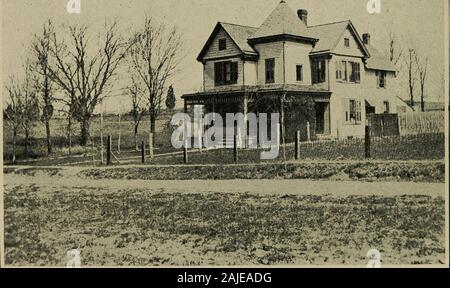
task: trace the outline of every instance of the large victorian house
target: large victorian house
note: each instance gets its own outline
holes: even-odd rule
[[[366,115],[370,113],[397,113],[397,109],[408,109],[406,104],[395,95],[396,78],[396,67],[370,44],[370,35],[364,33],[361,37],[350,20],[313,26],[308,26],[307,11],[299,9],[296,13],[282,0],[260,27],[251,27],[219,22],[196,59],[203,64],[203,92],[183,95],[185,108],[191,105],[203,105],[207,112],[227,113],[236,112],[248,113],[248,101],[252,101],[250,95],[257,97],[288,95],[292,97],[308,97],[314,101],[315,115],[313,129],[318,136],[333,138],[359,137],[365,134]]]

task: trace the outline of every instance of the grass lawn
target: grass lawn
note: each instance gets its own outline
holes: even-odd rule
[[[245,193],[228,194],[216,193],[201,194],[173,193],[149,188],[114,190],[103,188],[51,188],[35,185],[13,185],[5,187],[5,246],[6,265],[65,265],[66,250],[77,248],[81,251],[82,265],[210,265],[351,264],[364,266],[367,262],[365,256],[369,248],[375,248],[381,251],[383,264],[438,264],[445,259],[444,229],[445,202],[442,197],[420,196],[364,196],[312,195],[274,195],[265,195]]]
[[[428,182],[445,182],[445,164],[441,162],[371,162],[350,162],[346,163],[334,162],[314,162],[310,163],[294,162],[285,164],[275,163],[263,165],[258,164],[252,165],[217,165],[205,166],[199,165],[177,166],[156,166],[146,165],[131,167],[121,167],[104,169],[92,168],[87,168],[79,173],[79,176],[92,179],[129,179],[152,180],[188,180],[192,179],[215,180],[252,179],[322,179],[345,180],[382,181],[405,181]],[[5,171],[5,173],[21,173],[21,171]]]

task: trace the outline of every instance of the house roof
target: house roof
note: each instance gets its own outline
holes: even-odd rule
[[[217,33],[222,29],[227,33],[230,38],[236,45],[242,54],[254,56],[259,54],[249,45],[247,38],[258,28],[253,27],[240,25],[221,22],[218,22],[215,27],[213,31],[205,44],[202,49],[197,58],[200,62],[205,55],[210,45],[213,41]]]
[[[275,9],[266,19],[263,23],[249,39],[251,40],[273,36],[282,35],[286,35],[297,36],[305,38],[313,38],[308,34],[308,30],[305,24],[301,21],[299,19],[296,14],[289,6],[285,1],[281,1]]]
[[[345,20],[343,21],[330,23],[313,26],[308,26],[308,33],[319,40],[314,47],[311,52],[312,54],[319,53],[328,52],[332,52],[339,43],[347,28],[349,29],[355,38],[364,55],[368,57],[370,56],[370,52],[364,44],[356,29],[353,24],[351,20]]]
[[[272,13],[270,14],[259,28],[228,23],[222,22],[218,22],[213,32],[204,46],[197,59],[201,61],[217,33],[222,29],[224,30],[244,55],[255,56],[259,54],[250,44],[252,40],[277,36],[291,36],[314,41],[315,44],[311,51],[311,54],[331,53],[339,43],[347,28],[351,31],[366,58],[365,67],[368,69],[372,69],[390,71],[397,71],[397,68],[389,60],[386,56],[381,53],[371,45],[365,45],[355,28],[351,20],[330,23],[307,27],[298,17],[285,1],[281,1]]]
[[[227,23],[221,22],[219,22],[224,29],[233,40],[242,52],[257,55],[258,53],[249,45],[248,40],[248,39],[258,28]]]
[[[398,71],[397,67],[391,62],[389,60],[386,55],[385,55],[377,50],[376,48],[369,44],[365,44],[365,45],[368,49],[370,52],[371,57],[366,59],[366,61],[365,65],[367,69],[382,70],[395,72]]]
[[[184,94],[182,97],[183,99],[199,97],[206,96],[222,95],[226,94],[247,93],[302,93],[316,95],[329,95],[331,92],[323,88],[318,87],[314,85],[307,85],[285,84],[266,84],[262,85],[229,86],[217,87],[214,89],[206,91],[188,94]]]
[[[319,40],[311,52],[331,51],[338,43],[349,24],[349,20],[344,21],[313,26],[309,26],[308,30],[310,34],[315,36]]]

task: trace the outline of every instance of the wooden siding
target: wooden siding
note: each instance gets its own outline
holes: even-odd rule
[[[235,57],[237,58],[233,58],[225,60],[207,61],[204,65],[204,87],[205,91],[206,91],[217,88],[218,87],[235,86],[239,86],[243,85],[243,78],[244,80],[243,73],[243,60],[239,57]],[[238,75],[237,82],[236,84],[228,85],[215,86],[215,82],[214,75],[215,77],[214,68],[214,63],[218,62],[222,62],[223,61],[227,61],[238,62]]]
[[[312,44],[308,44],[293,42],[286,42],[285,45],[286,69],[286,83],[288,84],[311,85],[311,68],[309,54],[312,48]],[[303,65],[303,81],[298,82],[296,76],[296,65]]]
[[[348,27],[344,34],[339,41],[339,42],[333,52],[333,53],[343,55],[359,57],[363,57],[364,55],[351,31],[350,31]],[[345,37],[346,39],[347,37],[350,41],[350,47],[345,47],[344,42]]]
[[[260,54],[257,67],[258,83],[260,85],[265,85],[265,59],[275,58],[275,80],[274,84],[283,84],[284,80],[284,67],[283,58],[284,60],[283,51],[283,42],[279,41],[281,42],[276,42],[259,44],[255,45],[255,48]]]
[[[233,41],[227,34],[222,27],[219,32],[216,35],[208,48],[207,52],[205,53],[204,60],[222,57],[235,56],[241,53],[239,49]],[[223,39],[224,37],[226,40],[226,49],[221,51],[219,49],[219,39]]]

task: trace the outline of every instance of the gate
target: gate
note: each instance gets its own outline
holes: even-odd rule
[[[393,114],[385,113],[383,114],[368,114],[367,116],[368,124],[370,128],[370,132],[371,136],[375,137],[392,136],[400,136],[399,129],[399,125],[398,114]]]

